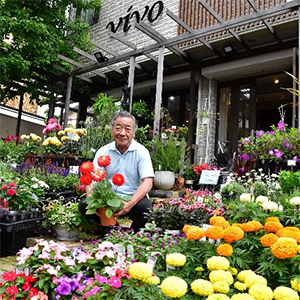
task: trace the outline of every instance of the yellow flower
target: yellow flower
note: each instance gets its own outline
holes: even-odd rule
[[[28,136],[24,134],[22,135],[21,136],[21,140],[24,140],[29,139],[29,136]]]
[[[286,299],[291,300],[299,300],[299,297],[297,292],[290,288],[289,287],[279,286],[274,291],[273,296],[275,300],[282,300]]]
[[[223,281],[218,281],[214,283],[213,286],[214,291],[217,292],[225,294],[229,292],[230,288],[227,282]]]
[[[258,284],[267,286],[267,280],[262,276],[254,274],[252,274],[246,277],[248,278],[245,279],[245,283],[247,286],[249,288],[255,284]]]
[[[216,271],[211,271],[209,275],[210,282],[214,284],[216,282],[221,281],[225,282],[229,285],[231,285],[233,282],[233,277],[229,271],[219,270],[214,270]]]
[[[213,294],[209,296],[206,300],[230,300],[230,299],[227,295],[221,294]]]
[[[188,286],[186,282],[182,279],[176,276],[170,276],[163,280],[161,284],[161,289],[164,294],[169,297],[174,298],[178,298],[183,296],[186,294]]]
[[[248,193],[242,193],[240,196],[240,201],[243,202],[251,202],[252,200],[252,195]]]
[[[143,280],[145,283],[157,285],[160,283],[160,278],[157,276],[150,276],[152,277],[148,277]]]
[[[295,278],[291,280],[291,285],[292,289],[293,289],[298,292],[300,292],[300,280],[299,278]]]
[[[271,288],[265,285],[259,284],[255,284],[251,286],[249,290],[249,295],[253,297],[256,300],[272,300],[273,298],[273,293]]]
[[[250,275],[255,274],[252,270],[244,270],[240,272],[239,271],[239,275],[238,273],[237,279],[242,282],[244,282],[246,278]]]
[[[68,127],[70,128],[65,128],[65,130],[64,128],[65,132],[69,133],[67,132],[73,132],[74,130],[75,129]]]
[[[231,300],[254,300],[254,298],[248,294],[246,293],[238,293],[240,294],[236,294],[231,297]]]
[[[58,136],[62,136],[66,133],[65,132],[64,130],[60,130],[57,134]]]
[[[86,129],[82,129],[78,128],[74,130],[75,134],[82,135],[86,135],[87,133]]]
[[[72,140],[72,141],[77,142],[80,140],[80,136],[76,134],[75,134]]]
[[[247,290],[247,285],[245,283],[238,281],[234,283],[234,287],[238,290],[240,291],[244,291]]]
[[[230,268],[230,263],[228,259],[224,257],[217,256],[213,256],[207,260],[207,267],[210,271],[217,270],[228,270],[229,266]]]
[[[152,276],[152,272],[153,272],[151,265],[141,262],[134,262],[129,268],[129,274],[131,277],[135,279],[144,280],[144,279]]]
[[[278,259],[283,259],[292,257],[296,255],[298,251],[297,243],[294,239],[290,238],[280,237],[277,242],[276,242],[272,245],[271,246],[271,251],[275,257],[280,258]]]
[[[171,266],[176,267],[183,266],[186,262],[186,256],[180,253],[171,253],[166,256],[166,263]]]
[[[262,204],[263,203],[268,201],[268,197],[266,196],[258,196],[256,199],[256,203]]]
[[[68,136],[62,136],[61,139],[62,142],[69,140]]]
[[[236,275],[238,272],[239,271],[235,268],[231,267],[227,270],[233,275]]]
[[[194,293],[198,295],[207,296],[212,295],[214,290],[213,288],[213,284],[207,280],[201,279],[195,279],[191,284],[191,288]]]

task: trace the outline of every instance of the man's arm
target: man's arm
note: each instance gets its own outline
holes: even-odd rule
[[[145,197],[145,196],[151,189],[153,185],[153,178],[151,177],[147,177],[149,178],[144,178],[142,179],[142,183],[133,195],[131,200],[129,201],[124,201],[124,205],[125,204],[121,210],[115,213],[116,218],[117,217],[128,213],[134,205],[138,203],[141,199]]]

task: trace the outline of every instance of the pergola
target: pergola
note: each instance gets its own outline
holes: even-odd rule
[[[168,9],[166,11],[167,16],[177,23],[180,29],[186,31],[179,35],[167,39],[154,29],[143,22],[136,22],[134,26],[140,31],[148,36],[153,42],[149,45],[141,48],[115,33],[111,32],[111,38],[117,40],[127,47],[128,51],[121,54],[98,41],[92,40],[92,44],[106,57],[98,62],[96,56],[75,47],[74,51],[79,54],[83,62],[78,62],[60,55],[61,59],[76,67],[71,74],[64,73],[49,80],[46,84],[51,85],[62,83],[66,84],[66,94],[63,100],[65,110],[64,123],[65,127],[68,122],[67,118],[71,101],[77,101],[72,95],[72,79],[77,77],[86,82],[94,91],[107,89],[118,86],[123,87],[126,83],[130,89],[129,100],[129,106],[131,110],[134,87],[134,82],[140,82],[150,79],[156,78],[155,117],[153,128],[154,136],[159,135],[160,115],[164,75],[178,73],[184,71],[191,71],[190,82],[190,106],[189,119],[192,129],[194,120],[193,116],[194,106],[196,71],[204,67],[241,58],[249,57],[260,54],[293,47],[299,49],[299,19],[295,18],[287,22],[274,26],[269,20],[277,16],[292,13],[299,14],[300,0],[296,0],[262,10],[258,10],[253,0],[244,0],[251,8],[251,13],[246,15],[225,20],[211,7],[203,1],[199,0],[200,5],[216,20],[215,24],[199,29],[194,29]],[[83,121],[86,117],[87,108],[92,99],[79,99],[79,118]],[[298,101],[294,95],[293,102],[293,126],[295,126],[296,116],[300,117],[300,105],[296,111],[296,105]],[[293,65],[293,72],[296,77],[300,77],[300,66],[295,54]],[[50,103],[49,116],[53,115],[56,98],[52,97]],[[260,27],[254,30],[239,32],[238,28],[254,28],[257,23]],[[235,51],[228,53],[224,52],[224,47],[230,46]],[[191,146],[193,133],[189,130],[188,142]],[[207,37],[216,36],[222,32],[222,39],[211,39]],[[145,58],[137,62],[138,57]]]

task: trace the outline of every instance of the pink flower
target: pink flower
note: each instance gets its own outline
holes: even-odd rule
[[[121,286],[121,281],[118,277],[114,276],[112,276],[108,281],[109,285],[115,288],[120,288]]]
[[[96,285],[93,289],[85,293],[82,297],[82,299],[83,299],[89,296],[94,295],[99,291],[103,291],[97,286]]]
[[[84,263],[89,259],[91,258],[91,254],[83,251],[81,252],[80,252],[76,258],[78,261],[78,263]]]
[[[16,194],[16,190],[11,188],[9,189],[8,189],[6,193],[8,196],[12,196]]]
[[[3,190],[7,189],[8,186],[6,185],[4,185],[0,188]]]
[[[48,124],[56,124],[57,122],[58,121],[54,118],[51,118],[48,120]]]
[[[14,182],[12,182],[8,184],[8,187],[16,187],[16,183]]]
[[[52,124],[47,124],[46,127],[47,132],[48,131],[52,131],[56,129],[56,123],[50,123]]]
[[[98,281],[99,283],[104,284],[102,283],[107,283],[108,282],[108,278],[104,276],[102,276],[98,274],[95,272],[95,277]]]

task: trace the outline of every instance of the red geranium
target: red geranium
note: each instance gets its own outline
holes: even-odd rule
[[[98,158],[98,162],[97,160],[99,166],[105,168],[109,166],[111,162],[111,159],[109,155],[102,155]]]
[[[117,173],[113,175],[112,178],[112,183],[117,186],[121,186],[123,185],[125,180],[123,175],[118,173]]]
[[[7,190],[6,193],[8,196],[13,196],[17,193],[15,189],[10,188],[10,189]]]
[[[97,181],[97,182],[102,180],[105,179],[106,175],[106,171],[101,169],[97,169],[95,172],[91,173],[92,177],[93,180]]]
[[[80,178],[80,183],[84,185],[90,185],[92,182],[92,177],[90,173],[86,174],[83,174]]]
[[[85,162],[83,162],[80,167],[80,172],[83,174],[90,174],[90,173],[95,171],[95,169],[93,163],[89,161]]]

